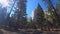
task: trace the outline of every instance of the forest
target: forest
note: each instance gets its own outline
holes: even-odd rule
[[[29,18],[30,21],[28,21],[28,19],[27,19],[27,13],[26,13],[27,8],[26,8],[27,7],[26,4],[27,4],[27,0],[12,0],[12,1],[10,0],[11,1],[6,3],[6,4],[4,5],[3,1],[0,0],[0,28],[9,29],[9,30],[13,30],[14,29],[14,30],[18,30],[18,29],[41,29],[41,30],[57,30],[57,29],[60,29],[60,0],[58,0],[58,2],[56,2],[56,4],[53,2],[53,0],[42,0],[45,6],[47,6],[48,9],[47,10],[43,10],[43,8],[41,7],[41,4],[38,3],[37,8],[34,10],[35,13],[34,14],[33,20],[32,17]],[[4,5],[4,6],[3,5]]]

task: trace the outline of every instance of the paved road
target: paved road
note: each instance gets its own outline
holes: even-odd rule
[[[0,34],[60,34],[60,31],[44,31],[32,30],[21,30],[18,32],[14,32],[3,30],[5,29],[0,29]]]

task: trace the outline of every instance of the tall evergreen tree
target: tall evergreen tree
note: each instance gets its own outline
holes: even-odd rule
[[[3,26],[5,23],[6,16],[7,8],[6,7],[4,8],[0,8],[0,26]]]
[[[36,14],[37,18],[36,16],[37,19],[36,20],[39,28],[40,27],[42,29],[44,21],[44,14],[43,10],[39,4],[38,5],[38,6],[36,10],[37,11]]]
[[[51,22],[53,26],[50,27],[55,27],[60,21],[59,16],[57,12],[57,11],[53,5],[52,1],[54,0],[44,0],[45,2],[46,3],[47,3],[49,13],[50,12],[52,20],[52,22]]]
[[[26,15],[26,2],[28,1],[24,0],[18,0],[17,5],[17,9],[15,13],[17,16],[16,15],[17,19],[16,25],[18,25],[17,28],[19,25],[19,28],[24,28],[27,22]]]
[[[56,2],[56,7],[57,13],[59,17],[60,20],[60,1],[60,0],[59,1],[57,4]],[[60,27],[60,23],[58,23],[59,25]]]

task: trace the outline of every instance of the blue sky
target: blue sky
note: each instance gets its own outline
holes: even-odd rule
[[[29,18],[31,14],[31,12],[37,8],[38,2],[40,4],[43,10],[47,10],[47,6],[45,6],[44,2],[41,0],[27,0],[27,15],[28,13],[27,17]],[[55,0],[51,1],[55,4],[57,1],[58,0]]]
[[[45,5],[43,4],[41,0],[27,0],[27,15],[28,13],[27,17],[29,18],[31,14],[31,12],[37,8],[38,3],[42,5],[40,6],[45,8],[42,9],[46,9]]]
[[[27,8],[26,6],[27,10],[26,9],[27,13],[27,17],[29,18],[31,14],[31,12],[37,8],[38,2],[40,4],[43,9],[43,10],[47,10],[47,5],[46,7],[42,0],[27,0]],[[55,4],[57,0],[53,0],[54,5]]]
[[[36,0],[27,0],[27,13],[28,15],[26,16],[30,17],[31,12],[37,7],[38,1]]]

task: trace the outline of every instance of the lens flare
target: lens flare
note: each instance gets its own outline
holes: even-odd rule
[[[1,3],[3,7],[5,7],[9,6],[9,1],[7,0],[0,0],[0,5]]]

